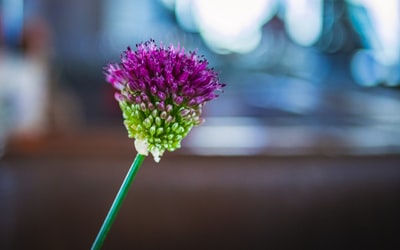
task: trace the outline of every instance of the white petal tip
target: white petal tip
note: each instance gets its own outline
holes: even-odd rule
[[[143,155],[148,156],[149,151],[148,150],[148,144],[146,140],[138,139],[136,139],[134,143],[135,145],[135,147],[138,153]]]
[[[163,156],[164,150],[159,150],[159,149],[155,147],[155,148],[151,150],[151,154],[153,155],[154,159],[154,161],[158,163],[160,161],[162,154]]]

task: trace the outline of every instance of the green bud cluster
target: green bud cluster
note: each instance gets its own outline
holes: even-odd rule
[[[164,107],[160,107],[160,105],[149,105],[143,102],[139,104],[127,102],[128,101],[118,101],[123,114],[124,124],[128,132],[128,137],[147,142],[147,151],[152,153],[156,161],[159,161],[159,159],[166,150],[173,151],[181,147],[181,141],[190,131],[192,127],[201,123],[200,114],[201,116],[201,105],[194,107],[190,107],[178,106],[169,104]]]

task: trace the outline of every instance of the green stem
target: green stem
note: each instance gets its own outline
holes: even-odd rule
[[[124,199],[125,198],[131,184],[145,157],[145,155],[137,154],[120,188],[108,213],[98,234],[92,246],[91,250],[97,250],[101,248],[109,230],[110,230],[111,226],[112,225]]]

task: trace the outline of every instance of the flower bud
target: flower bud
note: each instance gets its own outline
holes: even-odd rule
[[[136,52],[129,48],[122,54],[121,64],[109,64],[106,68],[106,79],[116,90],[115,99],[119,102],[128,136],[135,139],[135,147],[140,154],[146,155],[150,152],[153,156],[155,161],[159,161],[165,150],[172,151],[180,148],[182,139],[186,136],[193,126],[200,124],[203,119],[200,117],[203,104],[217,97],[216,91],[221,91],[225,85],[219,82],[217,73],[213,69],[208,67],[208,62],[204,57],[198,56],[195,52],[185,53],[184,49],[170,45],[169,47],[157,46],[153,39],[136,45]]]

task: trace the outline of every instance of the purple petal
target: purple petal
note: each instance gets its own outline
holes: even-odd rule
[[[178,97],[174,98],[174,103],[179,106],[180,105],[183,103],[183,97],[181,96],[176,96]]]
[[[166,94],[163,92],[158,91],[157,94],[158,98],[162,101],[164,101],[166,98]]]

